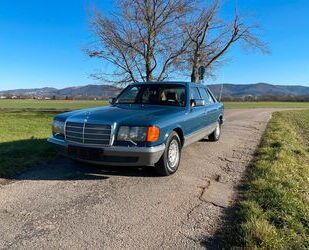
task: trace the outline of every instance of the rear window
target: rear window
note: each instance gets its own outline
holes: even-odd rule
[[[214,103],[214,101],[210,95],[209,95],[208,91],[204,88],[199,88],[200,93],[202,97],[205,101],[207,103]]]
[[[217,101],[211,91],[208,89],[207,91],[210,97],[215,104]]]

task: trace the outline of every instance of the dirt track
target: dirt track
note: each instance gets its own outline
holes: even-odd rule
[[[169,177],[156,177],[152,169],[116,167],[100,167],[76,165],[65,159],[60,159],[50,164],[19,176],[7,184],[0,186],[0,248],[120,248],[198,248],[212,245],[213,236],[219,232],[224,225],[222,218],[225,210],[230,206],[235,195],[235,188],[239,182],[246,167],[250,161],[273,110],[269,109],[227,110],[224,132],[219,142],[201,141],[186,148],[183,152],[181,165],[177,174]]]

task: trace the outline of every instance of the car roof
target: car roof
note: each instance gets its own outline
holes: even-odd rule
[[[132,85],[137,85],[154,84],[178,84],[187,85],[191,87],[191,86],[194,87],[207,87],[206,85],[199,83],[188,82],[178,81],[163,81],[161,82],[156,81],[152,82],[142,82],[132,83]]]

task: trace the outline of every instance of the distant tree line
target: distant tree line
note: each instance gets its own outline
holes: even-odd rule
[[[113,83],[124,83],[154,81],[161,81],[175,78],[175,75],[190,76],[193,83],[198,81],[198,69],[202,64],[206,69],[206,77],[211,77],[214,73],[214,69],[223,63],[224,57],[234,44],[240,43],[247,48],[257,49],[263,52],[268,51],[266,46],[257,33],[259,26],[251,24],[249,20],[235,11],[231,20],[223,20],[219,14],[221,5],[219,0],[208,1],[186,0],[117,0],[115,10],[107,14],[101,12],[96,8],[92,9],[91,28],[95,38],[95,42],[85,50],[90,57],[99,58],[113,65],[114,72],[99,72],[92,76]]]
[[[74,96],[76,95],[58,96],[54,96],[56,95],[51,96],[47,95],[45,96],[41,96],[23,95],[13,95],[10,94],[2,96],[1,97],[0,99],[15,99],[20,100],[25,99],[30,100],[28,99],[39,100],[106,100],[110,97],[106,96],[94,96],[82,95]]]
[[[254,96],[250,95],[246,96],[227,96],[223,95],[221,98],[221,101],[225,102],[229,101],[246,102],[272,101],[281,101],[286,102],[284,101],[293,102],[309,102],[309,95],[304,96],[282,95],[272,95]],[[28,99],[51,100],[106,100],[109,98],[105,96],[92,96],[80,95],[76,96],[72,95],[68,96],[39,96],[17,95],[7,95],[6,94],[5,99]],[[219,99],[219,95],[215,91],[214,93],[217,99]]]

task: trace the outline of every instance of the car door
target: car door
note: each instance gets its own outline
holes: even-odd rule
[[[209,102],[209,97],[206,92],[204,87],[198,87],[198,88],[200,95],[205,102],[203,118],[205,126],[205,127],[210,125],[211,123],[211,119],[210,121],[208,113],[209,107],[208,108]]]
[[[196,107],[191,107],[190,110],[187,114],[186,124],[185,126],[186,130],[186,134],[188,134],[188,135],[196,132],[199,130],[203,129],[205,127],[204,120],[205,113],[204,106],[194,106]],[[190,90],[190,100],[195,99],[202,99],[199,92],[197,87],[191,87]]]
[[[212,104],[213,102],[213,107],[215,116],[214,117],[216,123],[217,121],[219,117],[219,116],[223,115],[223,107],[222,103],[218,102],[211,91],[207,87],[207,91],[210,97]]]
[[[205,108],[204,106],[205,113],[205,117],[206,123],[208,126],[213,124],[217,121],[218,117],[217,112],[218,114],[217,106],[214,99],[212,97],[209,93],[206,87],[200,87],[199,90],[203,99],[205,100]]]

